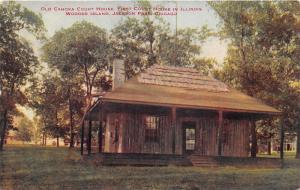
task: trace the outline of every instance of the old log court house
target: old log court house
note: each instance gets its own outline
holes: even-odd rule
[[[171,163],[181,165],[187,164],[199,166],[203,163],[209,163],[209,159],[221,157],[234,157],[240,158],[249,157],[251,143],[250,126],[251,122],[268,117],[278,117],[280,111],[238,91],[211,77],[207,76],[192,68],[188,68],[154,65],[125,82],[124,63],[121,59],[115,59],[113,65],[113,89],[99,97],[86,115],[81,134],[81,154],[88,155],[96,152],[103,163],[110,164],[154,164],[161,165]]]

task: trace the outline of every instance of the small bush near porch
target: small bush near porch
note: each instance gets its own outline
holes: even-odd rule
[[[116,190],[136,189],[140,190],[147,189],[168,189],[172,190],[183,189],[199,190],[206,189],[295,189],[300,188],[300,160],[293,159],[294,155],[288,154],[283,169],[261,169],[239,168],[228,167],[214,168],[180,167],[108,167],[96,166],[91,164],[83,163],[78,152],[64,148],[58,148],[27,146],[8,146],[6,151],[0,153],[0,189],[85,189],[93,189]]]

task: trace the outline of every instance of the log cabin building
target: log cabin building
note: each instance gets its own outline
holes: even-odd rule
[[[250,122],[266,117],[270,117],[280,114],[278,110],[240,92],[211,77],[204,75],[195,69],[157,65],[152,66],[131,79],[125,81],[123,60],[115,60],[113,68],[113,89],[100,97],[89,110],[82,128],[81,153],[92,153],[93,142],[97,142],[97,151],[104,155],[108,155],[113,159],[124,155],[141,159],[146,158],[150,155],[161,158],[165,156],[176,158],[190,158],[197,156],[213,156],[248,157],[250,149]]]

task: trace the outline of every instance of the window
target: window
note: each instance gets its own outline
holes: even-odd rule
[[[158,142],[159,138],[158,130],[159,128],[160,118],[157,116],[147,116],[145,120],[145,141],[148,142]]]

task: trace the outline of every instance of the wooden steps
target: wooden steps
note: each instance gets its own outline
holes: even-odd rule
[[[188,158],[192,164],[193,166],[200,167],[217,167],[219,166],[218,161],[214,159],[214,157],[199,155],[195,154],[191,154],[193,155],[188,156]]]

